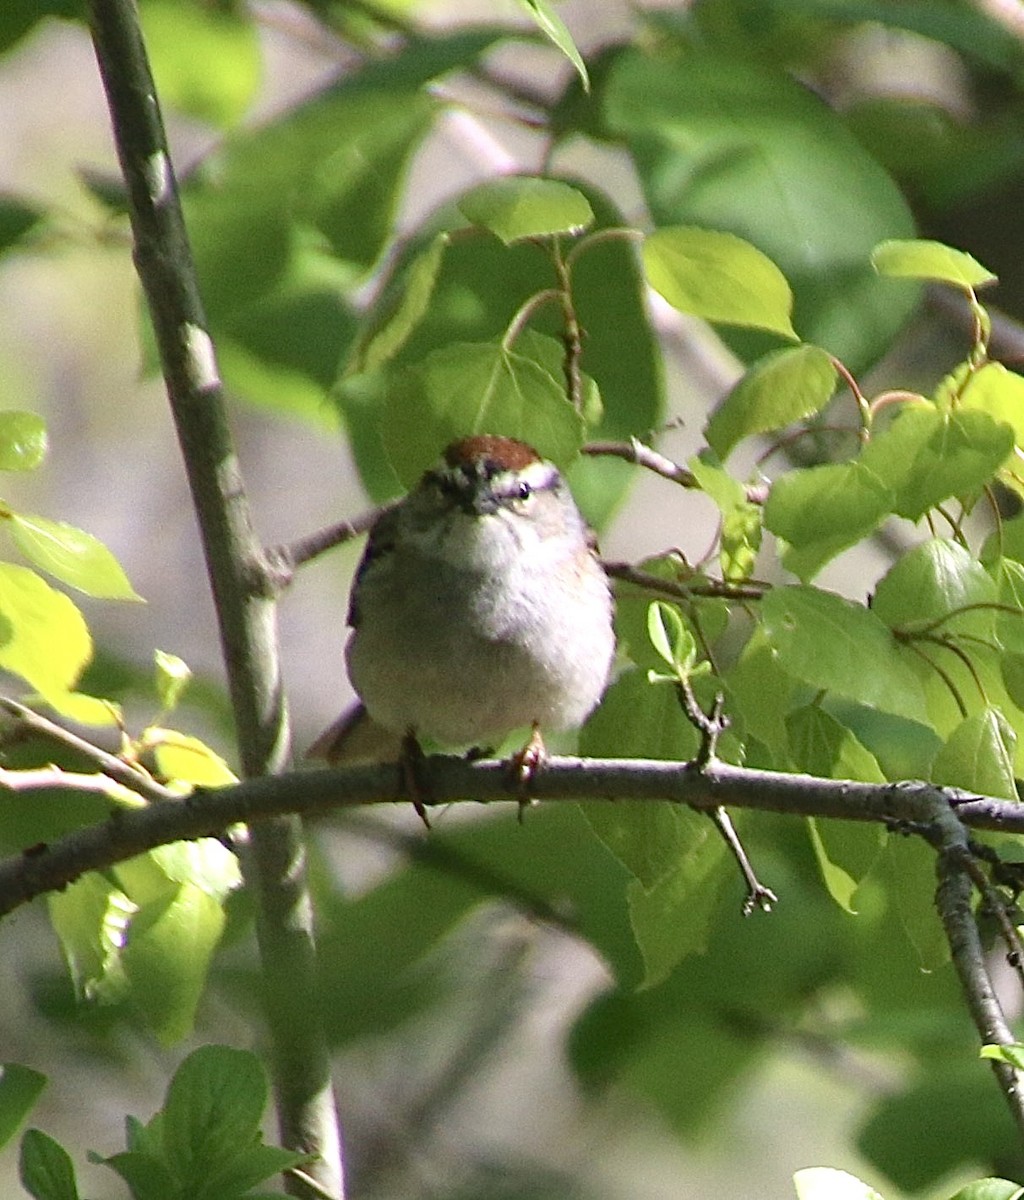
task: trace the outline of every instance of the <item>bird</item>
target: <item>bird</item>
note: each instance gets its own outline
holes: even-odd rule
[[[612,592],[591,532],[558,468],[522,440],[478,433],[453,441],[412,490],[376,518],[352,585],[348,617],[351,630],[345,653],[348,675],[360,702],[317,737],[308,754],[335,762],[353,760],[365,722],[416,747],[422,738],[451,751],[491,749],[520,728],[531,732],[518,760],[525,779],[544,755],[543,733],[578,728],[599,703],[611,673],[615,650]]]

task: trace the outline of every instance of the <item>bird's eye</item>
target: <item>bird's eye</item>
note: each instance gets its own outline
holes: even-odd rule
[[[529,483],[522,481],[517,485],[516,496],[521,502],[526,500],[533,494],[533,488]]]

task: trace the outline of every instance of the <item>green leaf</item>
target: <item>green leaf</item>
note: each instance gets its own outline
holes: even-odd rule
[[[957,1191],[950,1200],[1019,1200],[1024,1194],[1024,1188],[1013,1182],[1001,1178],[990,1177],[974,1181]],[[986,1057],[985,1052],[990,1047],[982,1047],[982,1055]],[[1013,1064],[1020,1069],[1023,1063],[1018,1062]]]
[[[892,714],[919,718],[924,710],[924,699],[918,679],[895,652],[897,646],[889,631],[873,612],[831,593],[806,586],[791,586],[772,589],[761,601],[765,635],[784,672],[813,686]]]
[[[112,1155],[98,1160],[122,1178],[128,1186],[133,1200],[164,1200],[181,1195],[178,1183],[162,1158],[155,1154],[138,1151],[129,1151]]]
[[[896,491],[896,513],[915,522],[934,506],[953,496],[972,498],[990,481],[1013,450],[1014,434],[1009,426],[979,410],[961,408],[946,413],[933,408],[913,407],[901,414],[888,430],[871,440],[860,459]]]
[[[919,286],[880,279],[867,261],[871,250],[883,238],[913,236],[911,211],[893,181],[846,128],[841,117],[786,72],[786,64],[754,63],[748,54],[690,45],[665,54],[653,46],[648,52],[629,48],[615,56],[604,91],[606,118],[612,132],[626,137],[648,205],[657,226],[683,224],[727,230],[758,246],[781,270],[795,293],[794,320],[804,339],[829,350],[856,372],[873,363],[916,305]],[[768,348],[766,339],[727,331],[726,338],[748,361]]]
[[[794,1184],[798,1200],[884,1200],[880,1194],[848,1172],[826,1167],[813,1167],[799,1170],[794,1175]]]
[[[365,371],[375,371],[390,362],[400,351],[412,333],[427,314],[450,236],[446,231],[436,235],[403,266],[402,287],[388,289],[376,309],[371,309],[367,326],[354,348],[346,371],[346,375],[355,375]]]
[[[34,469],[41,463],[47,453],[47,432],[44,420],[33,412],[14,410],[0,411],[0,470],[21,471]]]
[[[644,268],[651,286],[677,309],[713,322],[766,330],[799,341],[791,322],[793,298],[789,285],[779,268],[764,254],[748,242],[730,233],[688,226],[661,228],[646,238],[643,247]]]
[[[182,1185],[182,1194],[187,1195],[199,1190],[207,1177],[215,1174],[227,1163],[234,1161],[241,1147],[251,1146],[257,1139],[260,1121],[268,1099],[268,1084],[262,1065],[254,1054],[223,1046],[207,1045],[191,1053],[177,1070],[169,1086],[164,1111],[163,1133],[167,1157]]]
[[[885,782],[885,777],[875,756],[862,745],[851,731],[818,705],[804,705],[788,713],[785,720],[791,754],[795,768],[802,772],[824,778],[859,780],[865,782]]]
[[[216,787],[225,786],[238,782],[237,777],[223,758],[199,738],[166,728],[152,727],[146,730],[145,739],[147,744],[153,751],[158,772],[165,780],[189,784],[196,787]]]
[[[38,207],[19,197],[0,191],[0,255],[18,244],[30,230],[36,226],[43,218],[44,214]]]
[[[935,852],[920,839],[889,836],[878,861],[877,873],[886,881],[901,928],[915,954],[919,968],[924,971],[934,971],[948,962],[950,955],[949,944],[935,908]]]
[[[877,585],[872,606],[875,615],[893,629],[904,631],[934,627],[936,632],[971,635],[990,640],[994,635],[996,615],[993,607],[997,599],[996,585],[982,566],[967,550],[955,543],[941,538],[933,538],[910,549],[897,560]]]
[[[22,1184],[35,1200],[80,1200],[73,1165],[68,1153],[52,1138],[38,1129],[29,1129],[25,1134],[21,1143],[19,1175]]]
[[[193,842],[174,842],[157,847],[150,851],[148,856],[166,879],[175,883],[191,883],[200,888],[217,901],[223,903],[231,892],[242,884],[242,879],[238,859],[222,842],[215,838],[201,838]]]
[[[10,517],[11,533],[20,550],[36,565],[64,583],[90,596],[106,599],[141,600],[114,556],[106,546],[95,537],[71,525],[34,515],[12,513]]]
[[[746,373],[713,412],[705,430],[708,445],[724,460],[738,441],[750,435],[779,429],[819,412],[831,399],[836,387],[837,372],[830,355],[812,344],[776,350],[758,360]]]
[[[583,437],[583,421],[566,399],[564,381],[557,379],[524,350],[523,338],[514,349],[505,349],[500,342],[454,344],[437,350],[398,376],[388,400],[384,440],[393,467],[407,487],[415,483],[450,440],[476,433],[489,433],[519,438],[532,444],[540,454],[564,466],[578,451]]]
[[[696,655],[696,645],[693,637],[685,627],[678,610],[675,606],[663,601],[652,601],[648,609],[648,634],[656,652],[671,667],[681,667],[685,670],[691,666]]]
[[[727,853],[724,840],[718,836],[710,821],[686,821],[690,835],[684,852],[673,869],[650,888],[645,888],[638,879],[630,883],[628,893],[630,920],[644,963],[643,987],[653,987],[665,980],[684,957],[705,952],[725,873],[722,866]]]
[[[22,1121],[35,1104],[47,1083],[47,1076],[17,1063],[2,1063],[0,1067],[0,1148],[9,1141]]]
[[[124,976],[121,954],[131,920],[138,908],[123,891],[98,873],[87,873],[60,893],[51,893],[47,898],[50,921],[58,938],[77,998],[81,1001],[115,1002],[123,999],[128,984]]]
[[[1009,1045],[987,1044],[980,1049],[979,1054],[982,1058],[1004,1062],[1018,1070],[1024,1070],[1024,1046],[1020,1043],[1014,1043]]]
[[[997,281],[997,277],[970,255],[936,241],[921,239],[891,239],[881,243],[871,253],[872,266],[882,275],[899,278],[910,278],[943,282],[965,289],[971,290]]]
[[[166,1045],[179,1041],[191,1032],[197,1007],[204,987],[210,962],[223,930],[224,914],[221,905],[201,888],[185,882],[172,895],[142,906],[132,920],[122,960],[131,989],[131,999],[159,1040]]]
[[[123,713],[120,705],[112,701],[77,691],[63,692],[51,691],[45,698],[45,702],[58,714],[75,723],[100,727],[123,727]]]
[[[191,669],[180,657],[158,649],[154,653],[155,679],[156,689],[162,712],[169,713],[176,708],[192,677]]]
[[[1024,377],[1008,370],[1002,363],[989,362],[971,374],[964,385],[960,399],[960,409],[984,411],[995,421],[1007,425],[1013,430],[1015,446],[1024,447]],[[1024,464],[1016,451],[1012,451],[1002,465],[1004,476],[1019,492],[1024,491]]]
[[[562,53],[573,66],[586,92],[590,92],[590,81],[586,66],[566,26],[547,0],[520,0],[520,4],[533,19],[544,34]]]
[[[227,8],[181,3],[177,0],[142,0],[139,15],[158,91],[164,104],[172,106],[193,117],[223,127],[239,121],[254,99],[261,81],[262,59],[257,25],[243,13]]]
[[[68,597],[52,588],[33,571],[27,568],[0,562],[0,667],[21,676],[44,697],[54,694],[63,695],[71,690],[92,652],[91,638],[81,613]]]
[[[1017,739],[1014,729],[998,709],[987,707],[969,716],[954,730],[936,757],[932,770],[932,781],[938,785],[959,787],[976,793],[1014,801],[1018,799],[1015,783],[1014,759]]]
[[[893,491],[862,461],[791,470],[773,483],[764,512],[764,525],[785,542],[781,557],[784,566],[805,581],[813,577],[825,564],[842,551],[856,544],[873,531],[892,510],[894,499]]]
[[[995,634],[1001,648],[1012,653],[1024,654],[1024,564],[1014,559],[1000,557],[988,568],[996,584],[998,603],[1009,611],[1000,611],[996,613]]]
[[[525,239],[553,236],[561,234],[577,235],[594,222],[594,213],[586,197],[577,189],[558,180],[527,176],[506,176],[483,184],[462,195],[458,202],[459,211],[473,224],[488,229],[507,245]]]

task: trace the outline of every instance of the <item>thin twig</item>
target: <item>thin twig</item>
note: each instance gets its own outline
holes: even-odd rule
[[[587,443],[581,448],[581,453],[590,456],[606,456],[617,457],[632,464],[637,465],[685,488],[698,490],[700,486],[691,470],[673,461],[635,438],[628,441],[595,441]],[[770,488],[768,484],[747,484],[744,489],[747,502],[762,506],[766,501]]]
[[[379,518],[397,502],[393,501],[362,513],[352,518],[338,522],[294,542],[270,548],[264,554],[272,570],[276,587],[286,588],[292,581],[295,570],[329,550],[369,531]]]
[[[11,698],[0,696],[0,707],[16,718],[21,727],[83,756],[97,767],[101,773],[130,791],[151,801],[175,801],[180,799],[180,794],[160,784],[142,768],[107,752]],[[10,771],[9,775],[14,776],[19,772]],[[10,781],[6,786],[14,787]]]
[[[645,590],[682,600],[691,600],[696,597],[741,601],[760,600],[771,585],[758,582],[736,584],[704,578],[698,582],[690,583],[667,580],[625,562],[602,560],[604,569],[609,576],[635,585]]]

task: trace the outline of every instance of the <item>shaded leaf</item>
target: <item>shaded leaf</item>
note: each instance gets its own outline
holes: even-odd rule
[[[25,1132],[21,1145],[19,1168],[19,1177],[26,1190],[37,1200],[80,1200],[72,1161],[63,1147],[48,1135],[37,1129],[31,1129]]]
[[[992,578],[971,554],[957,543],[940,538],[933,538],[910,549],[900,557],[878,583],[873,598],[872,609],[876,616],[892,628],[907,631],[923,628],[941,633],[966,633],[990,640],[995,632],[997,590]]]
[[[500,342],[454,344],[438,350],[397,377],[389,399],[383,438],[393,467],[406,486],[413,485],[451,439],[477,433],[498,434],[527,440],[541,455],[564,465],[577,453],[583,437],[583,421],[566,399],[564,381],[556,379],[534,359],[521,351],[522,341],[513,349],[505,349]]]
[[[175,710],[192,677],[191,669],[180,657],[158,649],[154,653],[154,660],[156,689],[162,711],[166,713]]]
[[[837,373],[830,356],[815,345],[802,345],[773,352],[757,361],[745,374],[713,412],[705,430],[708,444],[724,460],[737,442],[750,435],[779,429],[819,412],[831,399],[836,387]]]
[[[507,245],[524,239],[567,234],[579,234],[594,222],[594,213],[587,199],[578,189],[558,180],[528,176],[506,176],[479,185],[463,195],[458,202],[458,209],[471,223],[488,229]]]
[[[224,923],[224,913],[219,903],[202,889],[190,883],[183,883],[169,896],[143,905],[132,920],[126,945],[122,954],[123,967],[131,988],[131,999],[159,1040],[167,1046],[191,1033],[197,1006],[203,990],[210,961],[220,938]]]
[[[45,1088],[47,1081],[47,1076],[20,1064],[7,1062],[0,1065],[0,1148],[8,1142]]]
[[[779,268],[757,248],[733,234],[689,226],[675,226],[660,229],[646,238],[643,247],[643,260],[648,281],[668,302],[681,311],[715,322],[767,330],[797,340],[791,321],[793,299],[789,285]]]
[[[773,588],[762,600],[764,632],[783,671],[813,686],[897,715],[918,717],[924,712],[924,699],[919,682],[895,651],[896,645],[888,628],[869,610],[832,593],[805,586]]]

